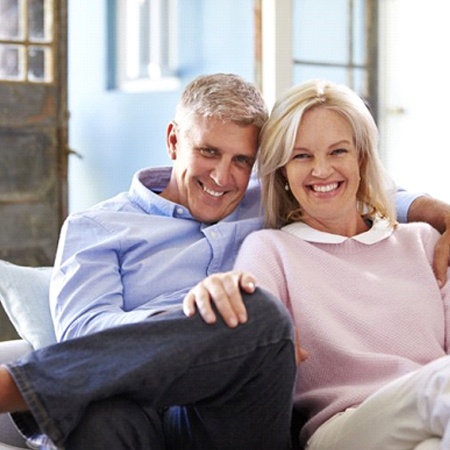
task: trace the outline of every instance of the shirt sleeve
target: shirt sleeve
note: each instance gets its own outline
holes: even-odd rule
[[[55,328],[57,340],[65,340],[100,331],[104,329],[135,322],[143,320],[150,315],[145,305],[127,312],[124,308],[124,304],[122,276],[120,265],[120,242],[109,230],[91,218],[80,215],[68,218],[62,228],[50,288],[50,307]]]
[[[408,215],[409,209],[414,200],[417,198],[428,194],[420,193],[413,193],[406,190],[402,188],[398,188],[395,195],[395,200],[397,216],[397,220],[401,223],[408,223]]]

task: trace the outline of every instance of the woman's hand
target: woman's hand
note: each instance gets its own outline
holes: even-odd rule
[[[249,272],[230,271],[229,272],[214,274],[204,279],[188,292],[183,301],[183,311],[188,317],[193,316],[198,311],[206,323],[212,324],[217,321],[217,317],[212,305],[214,304],[217,311],[229,327],[233,328],[247,321],[247,312],[241,294],[241,289],[247,293],[253,293],[255,289],[255,279]]]

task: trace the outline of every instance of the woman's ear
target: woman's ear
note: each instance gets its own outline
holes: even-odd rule
[[[177,147],[178,138],[177,131],[177,126],[175,122],[171,121],[168,125],[166,133],[166,143],[167,149],[170,159],[174,160],[176,159]]]

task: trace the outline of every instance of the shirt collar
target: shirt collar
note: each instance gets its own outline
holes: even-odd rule
[[[187,208],[170,201],[164,198],[159,195],[167,185],[170,179],[171,171],[171,167],[157,167],[155,168],[146,168],[138,171],[133,177],[128,194],[131,200],[135,203],[147,213],[163,216],[192,219],[192,216]]]
[[[366,232],[350,237],[333,234],[317,230],[302,222],[298,222],[290,224],[282,228],[282,230],[290,233],[304,240],[315,243],[338,244],[350,239],[354,240],[367,245],[372,245],[390,236],[393,231],[393,227],[388,220],[377,216],[373,220],[371,228]]]
[[[159,195],[165,188],[169,182],[172,169],[171,167],[153,167],[141,169],[134,174],[128,194],[130,199],[148,214],[154,214],[162,216],[175,217],[195,220],[187,207],[175,203],[164,198]],[[260,200],[260,187],[258,179],[252,174],[246,193],[239,206],[229,215],[219,222],[231,222],[251,218],[259,218],[261,221]]]

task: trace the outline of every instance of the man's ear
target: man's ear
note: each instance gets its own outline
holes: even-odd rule
[[[174,160],[176,159],[177,147],[178,136],[177,135],[177,126],[175,122],[171,121],[168,125],[166,133],[166,143],[167,149],[170,159]]]

